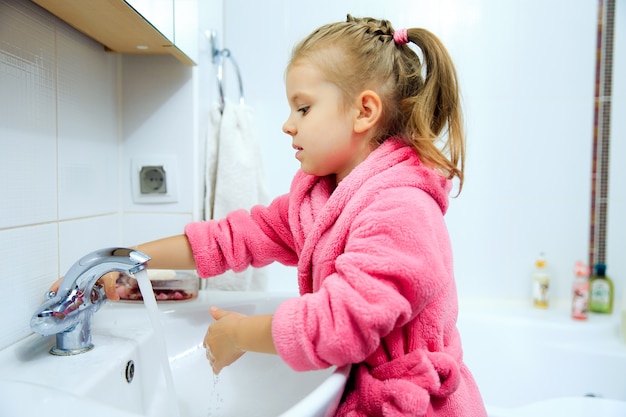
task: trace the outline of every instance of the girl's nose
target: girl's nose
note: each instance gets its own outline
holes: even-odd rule
[[[284,123],[282,127],[283,132],[291,136],[294,136],[296,132],[295,126],[291,121],[290,122],[291,118],[288,118]]]

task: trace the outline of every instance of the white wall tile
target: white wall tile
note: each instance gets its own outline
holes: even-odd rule
[[[4,230],[0,230],[0,281],[3,287],[0,297],[0,316],[4,318],[0,340],[1,349],[30,334],[30,319],[35,310],[44,300],[44,293],[58,276],[58,261],[57,228],[56,223],[36,226]]]
[[[0,171],[4,177],[0,184],[0,194],[2,201],[0,220],[0,229],[19,225],[40,223],[55,220],[57,203],[56,194],[56,138],[54,34],[54,21],[37,13],[38,9],[31,2],[0,1]]]
[[[183,234],[185,225],[193,220],[191,213],[125,213],[123,220],[123,239],[124,245],[130,246],[170,236]]]
[[[117,246],[122,246],[121,231],[121,215],[117,214],[64,221],[59,223],[59,262],[61,275],[64,275],[75,262],[83,256],[92,251],[102,248]]]
[[[532,0],[519,2],[517,14],[517,36],[515,48],[520,79],[517,94],[522,97],[530,97],[536,99],[560,97],[588,97],[594,93],[595,61],[598,2],[582,0],[554,0],[548,1]]]
[[[117,65],[118,56],[105,53],[102,45],[84,36],[64,23],[59,21],[57,27],[58,91],[59,183],[59,219],[89,216],[115,212],[119,209],[119,193],[117,101]]]

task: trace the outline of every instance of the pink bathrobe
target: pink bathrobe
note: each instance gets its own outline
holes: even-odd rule
[[[276,198],[268,207],[254,206],[249,213],[244,210],[233,211],[224,220],[192,223],[185,230],[191,245],[200,275],[204,277],[219,275],[228,269],[239,271],[251,265],[259,268],[276,260],[287,265],[297,265],[300,297],[288,300],[278,307],[273,318],[272,333],[277,352],[289,366],[299,372],[355,363],[337,416],[425,416],[486,417],[486,412],[476,384],[462,360],[461,341],[455,324],[458,310],[450,243],[443,216],[447,209],[450,181],[424,166],[411,148],[394,139],[389,139],[376,149],[333,190],[332,178],[311,176],[300,171],[295,176],[289,194]]]

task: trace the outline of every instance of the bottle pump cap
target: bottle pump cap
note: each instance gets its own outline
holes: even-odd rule
[[[586,265],[581,261],[577,261],[575,264],[574,271],[575,276],[581,277],[585,277],[585,278],[589,277],[589,267]]]
[[[594,265],[594,271],[596,276],[605,276],[606,270],[606,265],[601,263],[599,263]]]
[[[538,258],[537,258],[535,262],[535,266],[538,268],[542,268],[546,267],[547,263],[545,259],[545,255],[542,253],[541,252]]]

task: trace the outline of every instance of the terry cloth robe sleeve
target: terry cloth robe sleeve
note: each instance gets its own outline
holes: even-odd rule
[[[189,241],[197,267],[198,274],[202,277],[209,277],[219,275],[230,269],[239,272],[250,266],[261,267],[275,261],[291,266],[296,265],[298,257],[294,249],[293,239],[288,226],[287,217],[289,201],[288,195],[276,198],[268,207],[259,205],[251,208],[250,212],[242,209],[231,212],[223,219],[189,223],[185,228],[185,233]]]
[[[399,141],[389,139],[375,151],[344,180],[323,204],[317,201],[324,193],[314,187],[306,197],[290,203],[290,222],[293,231],[301,223],[306,230],[307,240],[302,247],[298,268],[302,297],[286,301],[276,311],[271,328],[278,354],[295,370],[305,370],[354,363],[350,382],[337,415],[343,416],[427,416],[484,417],[486,413],[480,395],[471,375],[463,363],[460,338],[456,329],[457,302],[453,273],[451,248],[443,217],[446,210],[450,182],[423,166],[413,151]],[[307,226],[307,218],[316,220]]]

